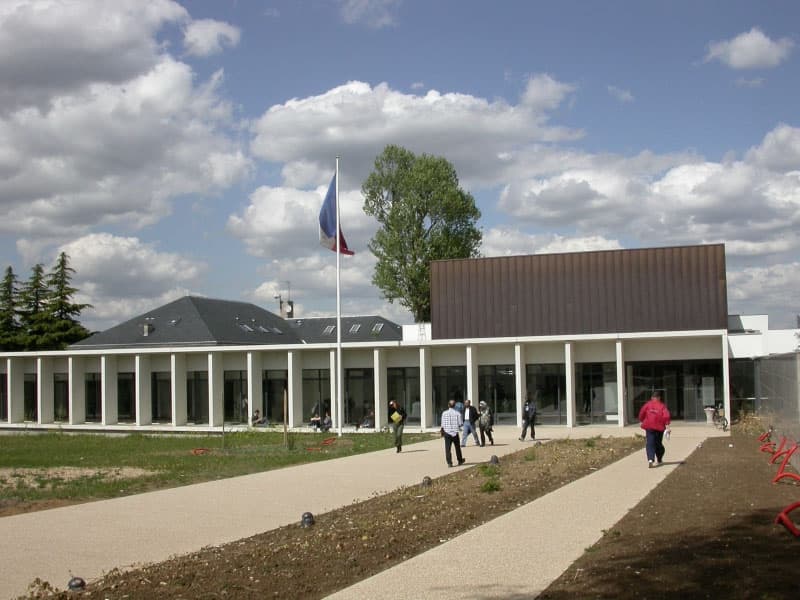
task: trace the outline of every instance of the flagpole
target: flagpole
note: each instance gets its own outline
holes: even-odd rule
[[[340,260],[341,254],[340,242],[341,238],[340,221],[339,184],[339,155],[336,158],[336,171],[335,175],[336,187],[336,227],[335,231],[336,243],[336,316],[337,346],[336,373],[337,409],[338,433],[341,437],[343,430],[343,401],[342,378],[343,371],[342,366],[341,329],[341,309],[340,286]]]

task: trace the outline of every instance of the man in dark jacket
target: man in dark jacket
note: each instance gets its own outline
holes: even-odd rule
[[[404,426],[406,418],[406,411],[393,398],[389,404],[389,425],[392,427],[394,435],[394,441],[397,453],[401,452],[402,448],[402,438]]]
[[[477,409],[471,405],[471,401],[467,399],[464,404],[463,423],[463,432],[461,446],[465,448],[470,432],[472,435],[476,445],[480,445],[480,444],[477,432],[477,421],[479,417]]]
[[[525,404],[523,409],[522,418],[523,423],[522,432],[519,440],[524,441],[529,426],[530,428],[531,440],[535,440],[535,428],[536,404],[533,399],[529,399]]]

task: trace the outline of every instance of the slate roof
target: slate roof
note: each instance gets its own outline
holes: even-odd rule
[[[250,303],[191,296],[186,296],[71,345],[70,349],[83,350],[101,349],[241,345],[271,345],[336,342],[335,317],[285,320],[277,315]],[[402,340],[402,327],[378,316],[365,317],[343,317],[343,342]],[[333,325],[332,336],[325,328]]]
[[[342,331],[341,342],[359,342],[398,341],[402,340],[402,327],[380,316],[350,316],[341,318]],[[289,319],[288,321],[294,331],[307,343],[335,343],[337,338],[335,317],[324,317],[322,318],[305,318]]]

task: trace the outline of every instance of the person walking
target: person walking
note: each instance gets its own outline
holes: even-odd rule
[[[440,422],[441,426],[440,431],[445,443],[445,453],[446,461],[449,467],[453,467],[451,446],[455,446],[456,457],[459,465],[464,464],[465,460],[462,455],[461,448],[459,441],[459,429],[462,425],[463,419],[462,414],[455,409],[456,402],[452,398],[448,403],[448,408],[442,413]]]
[[[478,425],[480,432],[480,445],[485,447],[485,440],[487,436],[492,446],[494,443],[492,434],[493,418],[489,405],[484,401],[479,401],[479,409],[480,415],[478,421]]]
[[[393,430],[394,438],[394,443],[397,453],[401,452],[402,448],[402,438],[404,426],[407,417],[406,412],[393,398],[389,403],[389,423]]]
[[[530,427],[531,440],[535,440],[535,429],[536,405],[535,399],[528,399],[523,408],[522,419],[523,425],[521,435],[519,440],[524,442],[528,428]]]
[[[670,431],[671,415],[662,400],[662,395],[661,391],[655,391],[649,401],[644,404],[640,410],[638,417],[642,428],[646,433],[646,452],[649,469],[662,464],[665,451],[663,440],[664,433]]]
[[[466,445],[469,435],[472,434],[476,445],[480,445],[477,430],[477,422],[479,414],[476,408],[470,404],[472,403],[468,398],[465,402],[463,417],[463,433],[461,443],[461,447],[466,447]]]

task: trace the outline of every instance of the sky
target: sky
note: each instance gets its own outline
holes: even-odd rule
[[[24,283],[37,262],[50,269],[61,251],[69,255],[77,301],[91,303],[80,318],[88,329],[102,330],[187,294],[251,302],[278,313],[277,296],[294,301],[295,317],[335,316],[335,254],[319,245],[318,214],[339,155],[342,230],[355,256],[342,258],[342,315],[378,314],[405,325],[414,321],[398,302],[388,303],[371,281],[375,260],[367,246],[378,225],[362,211],[361,185],[386,144],[449,159],[480,210],[483,257],[725,242],[729,313],[770,315],[770,328],[795,328],[800,306],[800,5],[794,1],[642,1],[312,0],[1,0],[0,9],[0,258]]]

